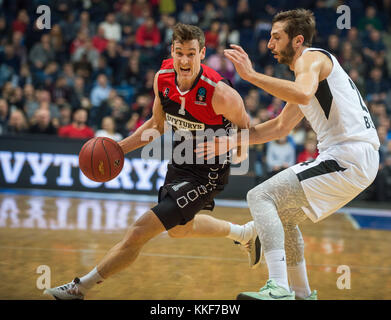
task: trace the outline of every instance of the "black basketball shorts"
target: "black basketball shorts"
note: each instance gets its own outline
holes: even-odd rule
[[[209,189],[204,185],[198,182],[192,181],[183,181],[179,182],[171,183],[163,185],[159,190],[158,205],[157,205],[151,209],[161,221],[164,226],[168,230],[178,225],[183,225],[192,220],[196,214],[201,210],[213,210],[214,206],[214,201],[213,199],[220,191],[213,189],[209,186]]]

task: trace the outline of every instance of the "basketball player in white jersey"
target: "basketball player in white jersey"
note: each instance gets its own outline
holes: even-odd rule
[[[359,92],[353,82],[341,67],[336,58],[324,50],[311,47],[312,39],[315,32],[315,21],[312,11],[300,9],[278,13],[274,18],[268,47],[280,63],[287,64],[295,74],[295,82],[279,79],[255,72],[246,52],[239,46],[233,45],[224,54],[233,62],[238,73],[243,79],[259,87],[269,93],[287,102],[281,114],[274,119],[250,128],[249,144],[265,143],[287,135],[305,117],[317,134],[319,155],[315,161],[299,163],[281,172],[248,192],[247,199],[263,249],[269,273],[269,279],[264,287],[257,292],[245,292],[238,295],[237,299],[296,299],[317,299],[316,291],[311,292],[308,281],[304,256],[304,243],[298,224],[308,218],[315,222],[322,220],[349,202],[372,183],[376,176],[379,164],[379,140],[368,110]],[[237,146],[241,142],[240,133],[236,136],[227,137],[208,143],[199,145],[197,151],[209,158],[214,154]]]

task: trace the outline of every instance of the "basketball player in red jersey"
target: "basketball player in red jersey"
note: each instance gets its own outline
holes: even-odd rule
[[[229,161],[213,164],[195,164],[195,153],[192,152],[192,160],[180,164],[173,153],[172,164],[169,164],[165,182],[159,192],[159,200],[157,205],[148,211],[130,226],[123,239],[113,247],[93,270],[83,277],[74,279],[71,283],[44,291],[57,299],[83,299],[90,288],[132,264],[147,241],[167,230],[170,236],[175,238],[192,237],[226,237],[240,243],[248,248],[251,268],[260,263],[260,243],[257,237],[253,222],[240,226],[202,214],[197,214],[201,209],[213,210],[215,196],[223,190],[228,181],[229,171]],[[136,132],[119,143],[125,154],[150,143],[141,137],[147,129],[154,129],[163,135],[165,122],[169,123],[176,133],[185,131],[195,137],[197,131],[224,129],[227,135],[231,126],[235,125],[240,129],[247,129],[249,125],[249,117],[245,111],[243,102],[239,94],[214,70],[200,63],[205,56],[205,39],[202,30],[195,26],[177,24],[174,29],[171,50],[172,59],[164,60],[154,79],[155,98],[152,117],[139,128]],[[174,148],[180,143],[192,143],[192,151],[196,148],[195,138],[184,141],[176,141]]]

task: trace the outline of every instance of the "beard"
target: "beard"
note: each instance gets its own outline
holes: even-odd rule
[[[281,50],[280,54],[280,59],[279,63],[289,65],[292,61],[295,54],[295,52],[292,45],[292,42],[289,42],[284,50]]]

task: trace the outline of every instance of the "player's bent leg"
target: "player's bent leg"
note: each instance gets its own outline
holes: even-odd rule
[[[144,244],[151,239],[166,230],[165,228],[153,211],[149,210],[142,216],[128,229],[126,234],[123,239],[112,248],[98,265],[97,269],[100,275],[105,279],[127,267],[129,265],[135,260]]]
[[[257,293],[244,293],[250,296],[256,296],[260,299],[273,296],[273,299],[294,298],[294,294],[289,289],[286,260],[284,227],[280,218],[279,211],[283,211],[291,209],[300,208],[304,205],[308,205],[304,192],[298,179],[292,169],[286,169],[248,192],[247,197],[250,210],[255,222],[255,226],[265,253],[264,254],[269,272],[269,282]],[[286,294],[274,294],[275,291],[286,292]],[[239,296],[242,296],[237,298],[243,298],[243,293]]]
[[[105,279],[129,266],[137,257],[143,245],[152,238],[165,230],[163,225],[153,212],[149,210],[132,225],[127,231],[123,239],[108,251],[108,252],[98,265],[91,272],[80,279],[76,278],[71,282],[61,286],[45,290],[44,294],[52,295],[55,299],[64,300],[68,300],[83,299],[88,290]]]

